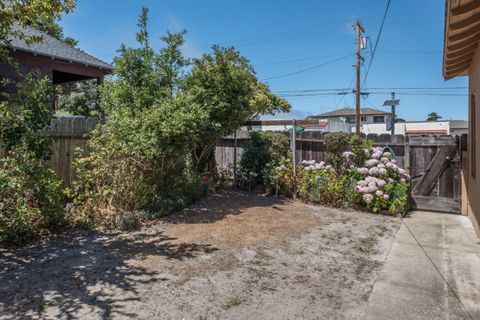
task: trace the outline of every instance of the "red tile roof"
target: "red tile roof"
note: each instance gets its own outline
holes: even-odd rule
[[[405,134],[447,134],[447,130],[441,129],[432,129],[428,130],[406,130]]]
[[[319,122],[313,121],[315,122],[306,122],[302,124],[305,127],[326,127],[328,125],[328,121],[317,121]]]

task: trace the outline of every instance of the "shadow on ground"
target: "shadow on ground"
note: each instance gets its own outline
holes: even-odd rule
[[[265,208],[272,207],[281,211],[282,210],[279,206],[290,202],[290,200],[284,198],[260,196],[255,194],[249,195],[245,193],[227,193],[213,196],[206,198],[176,214],[161,219],[169,223],[175,224],[179,223],[184,224],[202,224],[213,223],[223,219],[229,215],[238,215],[248,208]]]
[[[154,228],[146,228],[136,232],[126,232],[106,233],[78,230],[69,230],[61,233],[48,240],[42,240],[30,246],[21,248],[0,248],[0,319],[43,318],[48,310],[48,317],[74,319],[86,309],[94,310],[102,319],[113,318],[117,316],[132,317],[138,316],[130,308],[128,312],[123,309],[131,301],[141,300],[143,292],[139,292],[138,288],[169,280],[169,274],[160,268],[148,269],[134,262],[148,256],[157,256],[167,260],[183,260],[193,258],[220,250],[209,242],[199,244],[187,237],[175,237],[167,236],[158,225]],[[173,224],[209,224],[224,219],[228,215],[237,215],[248,208],[255,207],[260,208],[280,205],[285,202],[280,199],[239,194],[230,194],[210,197],[178,213],[164,218],[162,222]]]
[[[56,240],[46,241],[39,245],[16,249],[0,249],[0,317],[22,318],[31,317],[41,317],[42,312],[49,306],[57,306],[60,310],[59,315],[71,319],[81,306],[97,309],[103,318],[110,318],[114,314],[135,317],[136,314],[124,314],[119,306],[125,304],[125,298],[118,300],[115,294],[121,291],[123,297],[128,296],[127,300],[137,300],[136,285],[169,280],[160,274],[140,267],[133,267],[128,262],[146,255],[161,255],[168,259],[181,260],[212,252],[218,249],[208,244],[176,243],[176,238],[167,237],[159,233],[151,234],[140,232],[129,234],[125,237],[120,234],[107,234],[77,231],[73,231],[58,236]]]

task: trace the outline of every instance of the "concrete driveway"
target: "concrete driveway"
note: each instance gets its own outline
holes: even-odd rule
[[[480,250],[479,241],[468,218],[464,216],[417,211],[405,218],[393,244],[381,273],[375,284],[363,319],[480,319]]]

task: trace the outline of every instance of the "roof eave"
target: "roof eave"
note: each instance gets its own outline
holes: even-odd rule
[[[79,65],[96,68],[102,70],[106,71],[106,75],[112,73],[114,68],[111,66],[99,65],[88,63],[82,62],[75,59],[66,59],[62,57],[40,53],[34,50],[29,50],[24,48],[12,47],[13,52],[18,51],[25,52],[37,56],[41,56],[59,60],[64,61],[68,63],[75,63]]]
[[[442,74],[445,80],[448,80],[458,76],[463,76],[467,75],[475,51],[479,49],[480,35],[478,29],[480,26],[480,2],[476,1],[458,1],[446,0],[445,5],[444,34],[443,60],[442,65]],[[452,1],[456,4],[452,9]]]

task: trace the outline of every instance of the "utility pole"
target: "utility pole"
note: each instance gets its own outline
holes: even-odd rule
[[[395,99],[395,92],[391,92],[391,100],[385,100],[382,105],[383,106],[391,106],[391,114],[388,118],[389,120],[387,121],[386,128],[387,131],[390,130],[392,135],[396,134],[395,133],[395,124],[396,110],[396,106],[400,104],[400,100],[399,99]]]
[[[360,113],[360,101],[361,93],[360,86],[361,88],[360,82],[360,78],[361,62],[363,59],[361,55],[361,36],[364,31],[363,27],[358,19],[355,25],[356,35],[356,62],[355,66],[356,70],[356,113],[355,121],[356,127],[356,135],[360,135],[361,131],[360,130],[360,122],[361,118]]]

